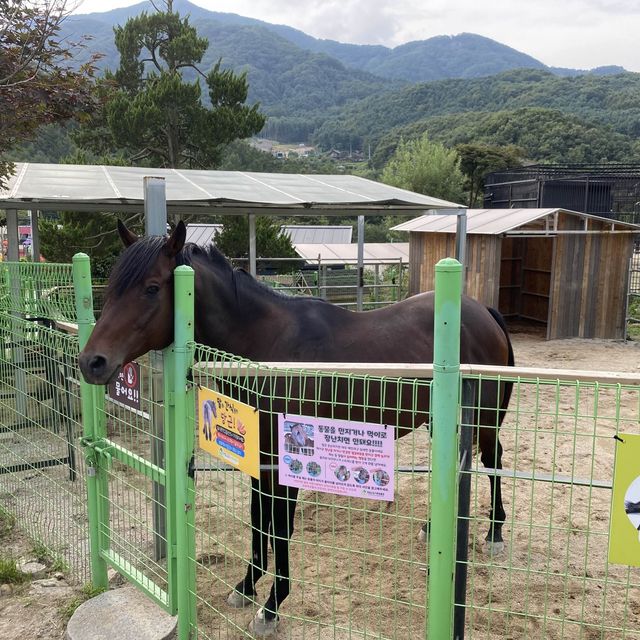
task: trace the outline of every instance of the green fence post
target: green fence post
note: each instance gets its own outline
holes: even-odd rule
[[[167,458],[167,486],[169,517],[168,538],[175,547],[169,555],[175,559],[175,589],[169,590],[175,594],[178,616],[178,640],[187,640],[196,636],[195,557],[195,491],[193,475],[195,436],[194,430],[187,420],[187,404],[193,401],[193,389],[187,378],[193,361],[190,344],[194,337],[194,272],[189,266],[179,266],[174,273],[174,314],[174,345],[165,351],[165,376],[169,378],[169,388],[165,426],[168,437]]]
[[[107,566],[101,554],[102,550],[107,548],[103,543],[101,531],[108,527],[108,510],[105,506],[108,488],[107,472],[100,463],[100,457],[92,450],[86,455],[89,532],[92,582],[95,587],[108,588]],[[73,273],[76,313],[78,327],[79,346],[82,350],[89,339],[95,323],[93,307],[90,262],[88,254],[78,253],[73,258]],[[81,377],[80,384],[83,426],[83,436],[86,441],[92,442],[104,436],[103,422],[98,409],[104,401],[103,386],[88,385]]]
[[[433,426],[432,449],[431,510],[431,523],[429,553],[428,605],[427,637],[431,640],[451,640],[453,633],[454,583],[456,538],[458,438],[458,416],[460,371],[461,264],[456,260],[447,258],[436,264],[434,324],[434,367],[431,406]]]

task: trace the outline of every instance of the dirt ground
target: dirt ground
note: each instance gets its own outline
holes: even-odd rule
[[[610,492],[576,483],[562,485],[512,478],[503,478],[506,552],[495,557],[487,554],[483,544],[490,501],[487,478],[474,475],[470,528],[470,558],[467,621],[467,638],[504,640],[518,638],[608,640],[640,638],[640,570],[608,565],[606,558]],[[426,502],[428,474],[406,474],[399,476],[397,496],[392,505],[305,492],[298,511],[291,553],[293,592],[283,606],[279,638],[423,637],[426,546],[418,544],[415,535],[429,507]],[[541,387],[523,384],[515,388],[510,414],[502,430],[505,469],[605,482],[611,481],[615,430],[639,433],[640,392],[611,388]],[[213,477],[199,486],[197,545],[199,557],[205,559],[199,570],[201,638],[241,638],[257,607],[230,613],[224,602],[230,589],[244,574],[250,539],[246,485],[233,478]],[[34,582],[0,591],[0,640],[64,639],[65,608],[81,594],[80,587],[50,573],[48,587]],[[544,342],[536,331],[520,330],[513,334],[516,365],[640,373],[640,343],[570,340]],[[427,432],[405,437],[399,445],[399,464],[426,465],[430,462]],[[8,548],[17,557],[28,556],[32,543],[15,531],[0,541],[3,552]],[[258,604],[265,600],[271,583],[268,575],[259,584]],[[474,458],[474,468],[483,468]]]

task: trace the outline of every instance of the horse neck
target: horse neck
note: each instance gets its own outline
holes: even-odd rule
[[[248,275],[231,271],[214,271],[196,268],[195,311],[195,339],[202,344],[251,359],[260,359],[265,357],[264,345],[273,344],[286,325],[286,320],[277,298],[257,285],[253,287],[250,282],[240,282],[239,278],[251,278]]]

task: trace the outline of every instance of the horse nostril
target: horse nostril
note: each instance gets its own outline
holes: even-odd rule
[[[89,368],[93,374],[98,374],[103,372],[106,366],[107,361],[105,357],[101,355],[94,355],[90,360],[88,364]]]

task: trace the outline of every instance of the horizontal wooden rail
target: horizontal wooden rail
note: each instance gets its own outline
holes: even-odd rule
[[[194,366],[194,374],[209,373],[214,369],[222,375],[251,375],[259,377],[265,377],[282,375],[283,371],[299,370],[312,375],[316,372],[327,373],[350,374],[424,379],[433,377],[433,365],[416,363],[346,363],[324,362],[265,362],[252,364],[245,362],[197,362]],[[487,365],[462,364],[460,369],[463,376],[475,376],[500,377],[506,380],[578,382],[640,386],[640,374],[621,372],[590,371],[569,369],[550,369],[530,367],[502,367]]]

